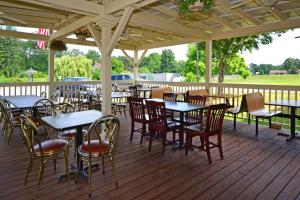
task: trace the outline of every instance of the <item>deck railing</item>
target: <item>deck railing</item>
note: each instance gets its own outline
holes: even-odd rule
[[[210,84],[202,83],[171,82],[147,81],[138,81],[146,87],[151,87],[155,86],[164,87],[171,86],[174,92],[183,93],[189,90],[203,89],[207,88],[211,94],[218,94],[220,91],[226,94],[231,94],[239,96],[235,98],[235,104],[236,106],[240,103],[242,95],[249,93],[258,92],[262,93],[265,98],[265,102],[267,103],[273,100],[285,99],[286,100],[300,100],[300,86],[271,85],[243,84],[228,84],[208,83]],[[0,95],[3,96],[26,95],[40,95],[44,91],[48,91],[49,86],[49,82],[37,82],[33,83],[0,83]],[[57,82],[53,85],[55,89],[59,88],[63,93],[71,90],[68,90],[73,87],[78,88],[83,87],[89,90],[96,90],[97,88],[101,88],[101,81],[86,81],[84,82]],[[135,83],[132,81],[113,81],[112,83],[120,89],[128,89],[128,86]],[[274,106],[265,106],[268,108],[274,110],[283,112],[288,113],[289,111],[286,107]],[[277,118],[273,121],[280,123],[284,125],[288,125],[289,121],[287,119]],[[219,103],[224,101],[224,99],[210,98],[209,102],[215,103]],[[242,114],[238,116],[241,119],[246,119],[248,114]],[[300,109],[296,112],[300,115]],[[298,129],[300,126],[298,122]]]

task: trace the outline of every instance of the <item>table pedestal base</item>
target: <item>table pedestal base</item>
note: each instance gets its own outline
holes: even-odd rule
[[[296,132],[294,136],[291,135],[286,133],[277,133],[278,136],[282,136],[288,138],[285,140],[289,141],[293,139],[300,139],[300,137]]]
[[[77,167],[75,163],[72,163],[71,166],[71,171],[69,173],[70,178],[73,177],[75,177],[77,174]],[[88,169],[88,167],[84,167],[84,168],[80,170],[78,175],[86,179],[88,178],[88,174],[86,172]],[[68,175],[67,174],[63,174],[58,177],[58,178],[60,181],[68,177]],[[92,169],[99,168],[99,164],[97,163],[91,165]]]

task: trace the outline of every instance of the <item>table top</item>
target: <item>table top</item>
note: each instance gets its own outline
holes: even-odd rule
[[[42,99],[44,98],[39,96],[33,95],[21,95],[17,96],[5,96],[1,97],[4,98],[10,102],[18,108],[23,108],[21,109],[30,108],[35,104],[35,102]]]
[[[207,94],[209,95],[205,95],[203,96],[208,97],[223,98],[233,98],[243,96],[240,94]]]
[[[96,110],[86,110],[88,111],[75,112],[63,114],[63,113],[54,116],[50,116],[42,117],[41,120],[48,125],[58,131],[60,131],[74,128],[81,127],[92,124],[95,120],[101,117],[102,117],[102,113]]]
[[[269,105],[275,105],[280,106],[293,107],[300,108],[300,100],[275,100],[277,101],[272,101],[268,103],[265,104]]]
[[[151,91],[151,88],[137,88],[138,91]]]
[[[165,102],[166,109],[178,112],[188,112],[203,109],[209,107],[205,105],[199,105],[183,102],[179,102],[165,101],[162,99],[152,98],[154,99],[147,99],[147,100],[159,102]]]

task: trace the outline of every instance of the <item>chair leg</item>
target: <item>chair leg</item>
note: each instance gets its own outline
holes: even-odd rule
[[[220,159],[223,159],[223,154],[222,143],[222,139],[221,134],[218,134],[218,150],[219,148]]]
[[[185,151],[185,155],[188,155],[188,150],[190,146],[189,141],[189,137],[190,137],[188,133],[186,134],[186,138]]]
[[[92,176],[91,171],[91,167],[92,161],[91,163],[91,159],[89,156],[88,163],[88,177],[89,191],[89,197],[91,197],[91,180],[92,182],[91,178],[91,174]]]
[[[269,128],[271,128],[272,121],[271,120],[271,116],[269,119]]]
[[[103,155],[102,158],[102,173],[105,174],[105,160]]]
[[[256,137],[258,134],[258,117],[256,115]]]
[[[131,122],[131,130],[130,141],[132,141],[133,137],[134,130],[134,126],[135,124],[133,120]]]
[[[248,125],[250,125],[251,121],[250,114],[248,112]]]
[[[126,107],[122,108],[125,110],[123,110],[124,114],[126,120]]]
[[[30,173],[31,173],[33,161],[33,158],[30,158],[30,161],[27,169],[25,178],[24,183],[25,186],[27,184],[27,180]]]
[[[44,161],[42,161],[41,164],[39,171],[38,182],[38,191],[39,193],[40,184],[43,178],[44,170]]]
[[[69,171],[68,158],[69,150],[67,147],[66,150],[64,152],[64,156],[65,162],[66,172],[68,179],[69,182],[70,180]]]
[[[153,133],[151,132],[150,131],[149,145],[148,149],[149,153],[151,150],[153,137]]]
[[[75,183],[79,182],[78,181],[78,177],[80,168],[78,167],[77,168],[76,176]],[[79,156],[79,159],[77,161],[77,166],[79,166],[80,166],[81,158],[80,154]]]
[[[112,171],[115,183],[115,186],[118,187],[118,183],[116,175],[115,165],[114,154],[111,158],[112,164]]]
[[[143,123],[142,126],[142,131],[141,135],[140,144],[142,144],[144,135],[146,132],[146,124]]]
[[[8,140],[7,142],[9,145],[11,138],[14,128],[13,125],[12,127],[9,127],[8,130]]]
[[[54,167],[54,172],[56,172],[56,155],[54,153],[53,157]]]
[[[234,118],[234,130],[236,130],[236,120],[237,114],[233,114]]]
[[[212,163],[210,151],[209,145],[209,141],[208,137],[205,137],[205,150],[207,154],[207,157],[210,165]]]
[[[164,155],[166,143],[166,133],[163,133],[162,138],[162,155]]]

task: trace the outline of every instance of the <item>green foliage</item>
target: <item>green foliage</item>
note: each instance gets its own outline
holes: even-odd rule
[[[117,59],[121,61],[122,63],[123,61],[124,66],[126,71],[133,71],[133,66],[132,65],[125,56],[118,56]]]
[[[57,80],[62,79],[66,77],[74,77],[78,76],[87,77],[91,77],[92,73],[92,60],[89,59],[84,56],[78,56],[74,57],[66,55],[67,56],[63,56],[60,58],[56,58],[55,61],[54,67],[55,75],[55,79]]]
[[[193,72],[189,72],[185,74],[185,81],[188,82],[196,82],[197,80],[196,76]]]
[[[97,68],[95,68],[92,74],[92,80],[100,80],[100,70]]]
[[[177,5],[178,3],[179,10],[180,11],[178,11],[180,15],[183,15],[190,14],[190,12],[188,8],[189,8],[189,5],[192,5],[197,1],[199,0],[176,0]],[[204,6],[204,10],[210,10],[214,3],[214,0],[200,0],[200,2],[203,2]]]
[[[117,57],[112,57],[112,74],[120,74],[126,72],[123,62],[116,58]]]
[[[151,53],[150,55],[145,57],[140,66],[140,70],[145,71],[147,71],[151,73],[157,73],[161,72],[161,55],[158,53]],[[147,70],[145,69],[142,68],[147,68]]]
[[[88,59],[92,60],[92,64],[95,65],[95,64],[100,62],[101,58],[100,54],[98,54],[100,53],[94,50],[88,50],[87,54],[85,55]]]
[[[166,49],[162,51],[161,59],[160,72],[174,73],[178,71],[177,66],[178,66],[176,60],[175,61],[175,56],[172,50],[168,49]]]

